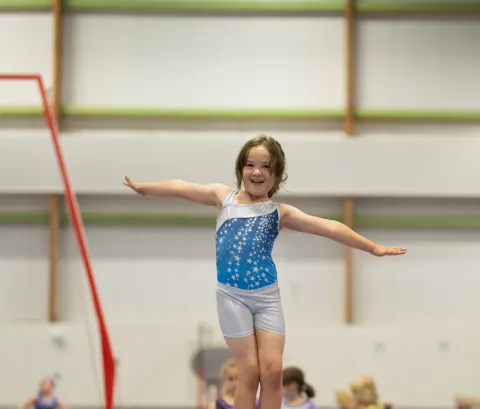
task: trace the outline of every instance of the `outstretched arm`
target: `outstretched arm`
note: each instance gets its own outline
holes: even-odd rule
[[[18,409],[30,409],[32,406],[35,400],[35,397],[30,397],[18,407],[20,408]]]
[[[206,185],[187,182],[182,180],[170,180],[154,183],[137,183],[132,181],[129,177],[125,177],[123,184],[139,194],[146,196],[152,196],[173,197],[185,199],[194,202],[210,206],[221,207],[224,200],[231,190],[230,187],[220,184],[206,184]]]
[[[395,255],[401,255],[406,253],[406,249],[395,247],[387,247],[379,245],[369,240],[355,232],[342,223],[309,215],[294,207],[289,205],[282,204],[280,207],[281,219],[280,226],[296,231],[326,237],[348,246],[370,253],[376,256]]]

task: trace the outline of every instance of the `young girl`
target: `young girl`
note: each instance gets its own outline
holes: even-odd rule
[[[312,386],[305,382],[305,377],[303,371],[296,367],[288,367],[283,370],[283,400],[282,409],[316,409],[316,406],[312,400],[315,396],[315,392]]]
[[[392,403],[380,400],[375,380],[370,376],[359,376],[350,383],[350,393],[342,390],[336,392],[336,398],[339,407],[343,409],[392,409]]]
[[[222,366],[220,372],[221,383],[220,387],[220,391],[218,399],[210,405],[209,404],[209,409],[233,409],[234,403],[234,398],[237,384],[238,372],[234,361],[230,359],[225,362]]]
[[[379,256],[405,254],[406,250],[402,248],[381,246],[359,235],[341,223],[309,215],[292,206],[270,200],[287,178],[285,171],[286,161],[282,146],[272,137],[261,135],[246,142],[239,152],[235,166],[237,185],[235,189],[216,183],[203,185],[179,180],[169,180],[157,183],[136,183],[126,176],[123,184],[140,194],[182,198],[201,204],[215,207],[217,211],[216,236],[217,296],[217,307],[219,323],[227,344],[234,358],[238,371],[238,383],[235,394],[235,406],[241,409],[254,409],[257,389],[261,386],[259,405],[261,409],[280,409],[282,401],[282,361],[285,337],[285,325],[277,279],[276,267],[271,255],[274,242],[281,229],[285,228],[300,232],[326,237],[348,246]]]
[[[216,400],[209,405],[208,409],[233,409],[234,407],[235,394],[237,385],[238,375],[238,371],[234,360],[230,359],[223,363],[221,368],[220,373],[221,384],[219,396]],[[258,404],[258,401],[255,402]]]
[[[20,409],[66,409],[66,406],[60,401],[59,401],[54,392],[55,388],[55,381],[51,378],[47,377],[41,380],[40,385],[39,391],[36,396],[31,397],[26,400],[20,407]]]

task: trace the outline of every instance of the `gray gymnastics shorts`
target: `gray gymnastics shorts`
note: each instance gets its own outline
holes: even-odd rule
[[[254,290],[244,290],[236,289],[232,287],[217,283],[217,289],[216,293],[218,317],[223,336],[229,338],[240,338],[245,337],[253,333],[255,328],[262,329],[285,337],[285,323],[278,284],[273,284],[266,287]]]

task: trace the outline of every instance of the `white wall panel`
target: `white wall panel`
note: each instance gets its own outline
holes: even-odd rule
[[[0,226],[0,322],[23,321],[42,321],[46,319],[48,310],[48,229],[42,226],[34,227]]]
[[[478,152],[480,148],[480,140],[474,137],[458,135],[454,137],[431,135],[420,138],[406,138],[399,135],[391,136],[387,133],[378,133],[373,136],[347,139],[338,133],[326,133],[320,137],[314,133],[294,134],[290,132],[277,132],[276,136],[284,146],[287,156],[289,177],[287,186],[288,192],[294,195],[353,196],[468,197],[480,197]],[[78,193],[131,194],[121,183],[125,174],[136,180],[152,181],[177,178],[203,183],[219,182],[230,185],[234,183],[233,168],[236,155],[244,141],[256,135],[249,132],[202,131],[195,134],[177,130],[161,134],[142,130],[133,135],[127,131],[99,131],[94,134],[86,132],[73,133],[63,139],[62,144],[73,186]],[[41,138],[21,132],[8,132],[0,141],[0,192],[19,193],[46,193],[63,191],[49,138]]]
[[[288,330],[285,364],[301,365],[318,391],[318,404],[334,405],[333,389],[345,387],[353,377],[366,372],[377,377],[382,397],[398,406],[450,406],[454,392],[475,393],[480,375],[478,319],[479,232],[475,231],[359,231],[381,244],[406,246],[409,252],[404,257],[380,259],[355,251],[355,304],[359,326],[343,328],[343,268],[340,245],[324,239],[283,231],[274,249]],[[209,212],[213,209],[137,198],[120,184],[126,174],[138,180],[182,178],[194,181],[233,184],[233,163],[242,142],[260,132],[272,133],[284,144],[288,159],[288,194],[323,196],[393,196],[378,202],[359,200],[359,213],[479,213],[475,199],[463,202],[401,199],[395,197],[479,197],[478,127],[361,127],[362,137],[347,141],[340,131],[331,132],[312,127],[248,130],[244,124],[232,123],[230,129],[192,129],[192,125],[153,130],[88,130],[63,133],[62,144],[75,191],[93,195],[79,199],[83,211],[163,212],[168,211]],[[85,106],[184,108],[336,108],[344,106],[344,30],[341,18],[279,17],[242,17],[114,16],[84,14],[67,16],[64,67],[66,103]],[[196,332],[199,320],[210,325],[215,344],[224,345],[217,323],[215,300],[214,229],[88,227],[86,231],[93,265],[116,356],[120,357],[118,403],[123,405],[194,406],[195,386],[189,362],[198,341]],[[0,326],[0,367],[9,369],[0,376],[0,404],[18,405],[46,373],[60,373],[59,394],[71,405],[100,405],[98,375],[92,367],[87,327],[93,328],[92,340],[97,343],[96,323],[76,242],[71,229],[62,231],[59,289],[60,327],[68,342],[66,351],[53,349],[51,327],[17,322],[45,320],[47,310],[48,232],[46,227],[0,226],[0,321],[9,324]],[[480,56],[476,42],[480,35],[477,22],[364,20],[358,25],[359,105],[367,108],[478,109]],[[32,199],[27,193],[63,192],[47,129],[35,130],[0,128],[0,192],[26,194],[22,197],[0,197],[0,211],[46,211],[46,197]],[[51,15],[0,15],[0,58],[0,72],[40,72],[50,84],[52,35]],[[0,84],[0,105],[38,104],[38,92],[33,84]],[[306,211],[339,213],[340,201],[289,199]],[[93,196],[99,193],[113,195],[99,201]],[[79,389],[78,379],[89,382]]]
[[[407,247],[406,256],[391,258],[376,258],[364,253],[355,253],[356,317],[359,323],[371,323],[381,325],[391,322],[401,323],[406,322],[432,323],[437,322],[476,322],[480,302],[476,295],[479,283],[480,254],[476,250],[480,244],[480,233],[476,231],[452,231],[444,230],[410,231],[366,230],[362,229],[358,231],[379,244]]]
[[[196,322],[201,321],[216,323],[215,287],[216,283],[214,228],[111,228],[89,227],[87,231],[89,246],[100,295],[108,318],[115,321],[124,320],[152,321],[159,319],[177,322]],[[336,323],[342,320],[342,299],[341,248],[337,245],[312,236],[302,236],[292,233],[283,233],[275,247],[274,255],[277,261],[280,284],[282,288],[282,296],[288,309],[287,315],[297,322],[314,319],[318,323]],[[62,272],[60,288],[60,307],[63,320],[81,320],[89,311],[85,309],[84,301],[89,299],[89,292],[83,289],[84,269],[80,259],[72,231],[64,231],[62,238]]]
[[[298,324],[290,320],[284,365],[297,365],[304,369],[310,383],[317,389],[318,394],[315,400],[321,406],[334,407],[334,390],[348,387],[349,382],[360,374],[369,373],[376,378],[382,398],[393,402],[398,407],[433,407],[442,408],[451,407],[454,393],[472,393],[476,391],[480,365],[478,347],[480,339],[478,326],[462,327],[458,326],[438,327],[401,326],[396,328],[372,328],[320,326],[313,322]],[[116,401],[118,405],[149,407],[195,407],[195,380],[192,374],[190,361],[198,341],[195,325],[168,324],[160,320],[156,323],[110,323],[113,346],[120,361],[118,372]],[[63,377],[58,385],[58,392],[71,407],[82,405],[101,406],[101,382],[95,384],[97,375],[92,368],[91,353],[84,324],[60,326],[68,346],[63,352],[53,348],[51,329],[47,326],[2,326],[0,330],[3,347],[0,352],[0,360],[9,370],[0,386],[2,403],[17,406],[45,373],[58,372]],[[211,333],[214,345],[225,346],[216,325]],[[79,388],[79,378],[86,381]],[[440,347],[442,343],[448,345],[447,350]]]
[[[183,322],[196,321],[216,322],[216,313],[213,295],[216,274],[214,254],[213,233],[207,229],[166,229],[88,228],[88,235],[95,273],[107,316],[114,320],[151,320],[174,308],[172,319]],[[479,232],[419,231],[359,231],[380,244],[405,246],[409,252],[405,256],[393,258],[377,258],[355,250],[355,299],[356,321],[369,324],[448,322],[473,322],[476,318],[475,312],[480,306],[476,292],[480,259],[474,250],[479,245],[480,237]],[[287,317],[296,322],[314,321],[320,324],[341,323],[343,314],[343,267],[340,245],[325,239],[283,231],[274,249]],[[76,291],[85,274],[81,263],[77,260],[75,243],[64,237],[63,241],[72,246],[63,252],[65,260],[60,294],[61,298],[62,319],[79,320],[85,315],[83,303],[89,293]]]
[[[33,321],[43,321],[47,318],[48,302],[48,228],[44,226],[18,226],[0,225],[0,322]],[[41,197],[33,197],[0,195],[0,212],[45,212],[48,208],[48,199]]]
[[[171,307],[176,307],[171,320],[216,322],[215,304],[212,294],[215,285],[214,228],[108,227],[91,227],[86,230],[88,243],[98,287],[107,316],[114,320],[155,320]],[[355,251],[355,284],[357,320],[362,323],[383,325],[391,323],[432,322],[471,322],[476,319],[475,312],[479,307],[475,291],[480,260],[475,249],[479,244],[480,236],[477,231],[428,230],[361,230],[361,234],[381,244],[405,246],[408,250],[407,256],[395,258],[377,258]],[[283,230],[274,249],[279,275],[286,316],[294,322],[316,321],[320,324],[341,323],[343,311],[343,268],[340,245],[325,239]],[[48,261],[47,257],[48,233],[46,227],[4,226],[2,252],[4,305],[3,320],[38,320],[46,317]],[[85,283],[85,270],[79,255],[76,239],[71,229],[63,229],[61,239],[61,260],[59,274],[59,312],[62,320],[81,320],[92,313],[89,291]],[[360,201],[357,210],[360,214],[423,214],[440,213],[463,214],[478,212],[477,201],[401,200]],[[178,201],[127,197],[96,198],[92,196],[80,198],[80,209],[87,212],[167,212],[173,209],[187,213],[210,209]],[[331,214],[340,212],[340,201],[332,200],[289,198],[288,202],[309,213]],[[2,211],[20,210],[45,211],[43,200],[32,200],[26,196],[2,202]]]
[[[480,79],[477,74],[480,70],[480,49],[477,42],[480,37],[480,26],[477,20],[417,19],[362,19],[358,24],[357,46],[358,70],[357,86],[359,91],[356,106],[363,108],[452,109],[477,110],[480,105],[480,93],[473,90],[480,91]]]
[[[52,64],[53,30],[52,16],[48,13],[34,14],[30,15],[23,13],[8,13],[0,15],[0,70],[0,74],[13,73],[31,73],[40,74],[44,77],[47,86],[51,86]],[[32,81],[2,81],[0,83],[0,106],[21,105],[40,105],[40,99],[36,84]]]
[[[343,57],[343,26],[340,18],[277,17],[271,18],[173,16],[112,16],[88,15],[68,16],[65,56],[66,70],[65,101],[70,104],[86,106],[182,108],[342,108],[344,98]]]

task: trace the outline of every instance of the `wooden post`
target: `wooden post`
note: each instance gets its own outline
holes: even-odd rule
[[[354,62],[354,0],[345,0],[345,64],[346,62],[345,71],[346,91],[345,102],[344,132],[349,136],[354,135],[354,91],[355,87]]]
[[[54,323],[57,319],[57,298],[56,293],[57,272],[58,250],[58,236],[60,221],[59,212],[59,201],[57,195],[51,195],[49,201],[49,283],[48,290],[49,288],[48,309],[48,320]]]
[[[56,194],[49,197],[49,277],[48,318],[50,322],[56,321],[58,317],[57,310],[57,288],[56,284],[57,280],[58,252],[58,240],[60,228],[60,209],[59,198]],[[62,0],[54,0],[53,5],[54,42],[53,47],[53,84],[51,106],[58,123],[60,123],[61,89],[61,71],[62,43],[61,39],[62,35]]]
[[[62,33],[63,17],[62,0],[54,0],[53,3],[54,19],[53,17],[54,31],[53,58],[53,92],[52,107],[57,120],[58,126],[60,126],[61,109],[62,81]]]
[[[354,296],[353,273],[353,249],[344,245],[344,274],[345,278],[344,305],[344,320],[345,324],[350,324],[354,322]],[[354,200],[350,198],[343,199],[343,214],[344,224],[353,229],[354,227]]]
[[[345,0],[345,46],[346,60],[345,75],[346,85],[345,106],[344,131],[347,137],[351,137],[354,133],[354,58],[353,32],[354,28],[354,0]],[[351,324],[354,320],[354,297],[353,274],[353,249],[345,246],[343,250],[344,256],[344,279],[345,283],[344,294],[344,323]],[[354,227],[354,198],[343,198],[343,216],[344,224],[353,229]]]

